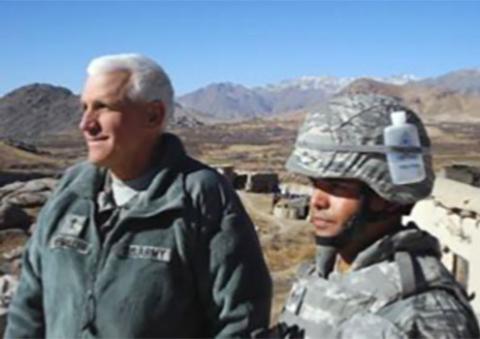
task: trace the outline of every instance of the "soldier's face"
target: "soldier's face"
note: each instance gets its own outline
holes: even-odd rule
[[[127,93],[130,73],[121,71],[114,72],[91,76],[87,79],[82,96],[83,115],[79,127],[83,133],[88,149],[88,160],[100,166],[110,168],[114,173],[130,167],[135,163],[135,159],[142,153],[142,149],[147,141],[148,130],[146,121],[147,117],[147,104],[135,102],[128,98]]]
[[[310,204],[310,221],[314,227],[316,236],[327,237],[332,237],[341,233],[351,219],[359,212],[363,205],[361,196],[363,184],[357,181],[351,180],[344,180],[330,179],[320,180],[313,180],[314,191],[311,197]]]

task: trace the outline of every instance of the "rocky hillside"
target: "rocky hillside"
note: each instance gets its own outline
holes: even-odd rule
[[[220,119],[234,120],[237,119],[246,119],[264,116],[271,110],[271,102],[255,91],[244,86],[230,83],[220,83],[216,84],[212,84],[179,98],[179,102],[186,107],[192,107],[197,110],[208,113]]]
[[[32,84],[17,89],[0,98],[0,139],[10,139],[26,141],[33,144],[41,138],[68,134],[76,130],[81,116],[79,97],[66,88],[45,84]],[[190,127],[202,124],[202,119],[208,120],[210,116],[196,112],[194,109],[185,108],[177,103],[174,116],[170,123],[171,127]]]
[[[420,84],[435,87],[442,89],[447,90],[458,92],[464,94],[473,94],[480,95],[480,69],[465,69],[467,70],[462,70],[448,73],[444,75],[437,77],[423,80],[418,83]]]
[[[374,93],[393,96],[403,99],[408,106],[419,112],[424,120],[431,123],[440,123],[444,122],[453,123],[480,123],[480,95],[472,92],[464,93],[440,86],[429,85],[423,81],[419,82],[411,83],[401,86],[383,83],[369,79],[360,79],[353,82],[342,90],[342,93]],[[480,80],[478,86],[480,87]]]
[[[69,90],[65,88],[44,84],[33,84],[16,89],[0,99],[0,137],[5,138],[12,138],[24,140],[34,140],[45,134],[53,134],[75,128],[79,121],[81,113],[78,97]]]

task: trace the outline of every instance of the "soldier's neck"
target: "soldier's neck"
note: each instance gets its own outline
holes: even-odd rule
[[[351,241],[338,251],[338,256],[335,267],[338,272],[344,273],[349,271],[353,262],[359,253],[381,238],[398,228],[401,223],[401,214],[392,214],[394,215],[387,216],[381,221],[367,224],[362,227],[362,233],[357,235]]]
[[[339,255],[335,266],[335,271],[341,273],[346,273],[350,271],[352,261],[347,261]]]

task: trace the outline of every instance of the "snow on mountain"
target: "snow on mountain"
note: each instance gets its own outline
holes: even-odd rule
[[[356,79],[354,78],[342,78],[327,76],[304,76],[292,79],[284,80],[277,84],[269,84],[265,86],[258,87],[256,88],[272,92],[277,92],[285,90],[299,90],[303,91],[308,90],[319,90],[323,91],[327,94],[332,94],[338,92],[342,88],[346,86],[350,83]]]
[[[404,85],[410,82],[420,81],[422,79],[412,74],[401,74],[399,75],[395,75],[387,77],[372,77],[371,79],[389,84],[396,85]]]
[[[409,74],[402,74],[386,77],[343,77],[321,76],[303,76],[298,78],[290,79],[282,81],[277,84],[270,84],[254,88],[254,89],[263,90],[271,92],[277,92],[287,90],[299,90],[303,91],[310,90],[321,90],[327,95],[331,95],[337,93],[357,79],[362,78],[368,78],[389,84],[399,85],[403,85],[409,82],[421,80],[417,77]]]

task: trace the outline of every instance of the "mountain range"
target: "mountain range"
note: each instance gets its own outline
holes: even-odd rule
[[[284,81],[276,84],[249,88],[240,84],[226,83],[215,83],[182,96],[177,99],[183,106],[194,108],[198,111],[206,112],[217,119],[224,120],[241,120],[250,118],[267,117],[289,112],[303,110],[319,105],[331,96],[348,89],[351,85],[358,86],[359,81],[375,82],[386,87],[392,86],[406,89],[411,88],[422,91],[429,91],[433,88],[440,92],[454,92],[459,95],[480,95],[480,69],[470,69],[451,72],[437,77],[421,79],[412,75],[402,75],[383,78],[371,77],[367,78],[317,77],[307,76]]]
[[[192,107],[200,111],[207,112],[218,119],[224,119],[228,120],[237,119],[241,120],[246,118],[265,117],[287,112],[294,111],[319,104],[332,95],[338,92],[357,79],[355,78],[341,78],[325,76],[321,77],[306,76],[298,78],[287,80],[274,84],[250,88],[238,84],[228,83],[215,83],[178,98],[178,101],[186,107]],[[416,80],[414,76],[405,75],[386,78],[377,79],[386,83],[401,84]]]

